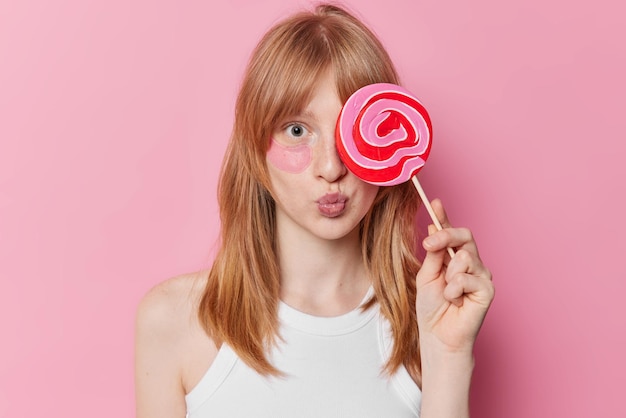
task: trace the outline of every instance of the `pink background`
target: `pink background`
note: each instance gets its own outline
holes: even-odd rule
[[[216,178],[231,125],[235,94],[249,53],[262,33],[275,21],[308,3],[304,1],[224,1],[215,6],[203,1],[6,0],[0,4],[0,417],[133,417],[133,321],[137,302],[152,285],[168,277],[208,265],[217,235]],[[517,0],[355,1],[347,2],[379,34],[398,66],[405,85],[428,105],[435,127],[435,146],[421,180],[430,196],[443,198],[454,222],[472,227],[496,279],[497,297],[477,344],[472,409],[476,417],[624,417],[626,331],[624,255],[624,189],[626,63],[624,11],[620,1]]]

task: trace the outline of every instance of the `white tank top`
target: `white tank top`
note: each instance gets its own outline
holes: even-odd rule
[[[387,321],[382,318],[376,305],[364,312],[359,308],[338,317],[316,317],[300,312],[281,302],[279,307],[280,331],[284,340],[270,353],[269,360],[286,375],[282,378],[261,376],[239,359],[229,345],[223,344],[211,366],[201,380],[186,397],[188,418],[243,417],[294,418],[317,417],[419,417],[421,392],[403,366],[391,377],[382,374],[382,368],[388,356],[392,342]],[[371,296],[371,288],[366,299]]]

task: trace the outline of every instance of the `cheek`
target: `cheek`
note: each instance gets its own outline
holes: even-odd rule
[[[381,187],[369,184],[364,184],[363,199],[364,208],[366,208],[365,212],[369,211],[377,195],[380,188]]]
[[[267,155],[267,160],[276,168],[282,171],[294,174],[297,174],[302,172],[310,165],[312,157],[311,147],[305,144],[292,147],[283,146],[272,139]]]

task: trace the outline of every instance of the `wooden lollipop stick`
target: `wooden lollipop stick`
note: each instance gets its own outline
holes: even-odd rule
[[[423,189],[416,176],[412,176],[412,181],[414,185],[432,220],[434,224],[439,231],[443,229],[441,224],[434,212],[434,211]],[[447,250],[450,257],[454,257],[455,253],[452,248],[448,247]]]

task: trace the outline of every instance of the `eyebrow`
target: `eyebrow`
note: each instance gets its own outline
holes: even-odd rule
[[[320,121],[318,119],[316,116],[312,111],[305,109],[301,111],[287,116],[285,118],[281,119],[283,121],[279,124],[282,124],[296,120],[301,119],[308,119],[316,123]]]
[[[296,114],[298,115],[293,115],[299,117],[303,117],[311,119],[315,121],[319,120],[318,119],[315,114],[309,110],[306,110],[306,109]]]

